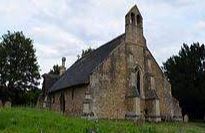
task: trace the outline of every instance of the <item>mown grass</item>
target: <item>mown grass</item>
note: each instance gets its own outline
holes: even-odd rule
[[[205,123],[146,123],[138,125],[132,122],[128,121],[111,121],[107,120],[91,121],[79,118],[70,117],[66,117],[58,113],[53,112],[44,110],[28,108],[23,108],[17,107],[19,108],[0,108],[0,132],[7,133],[64,133],[85,133],[89,130],[94,130],[98,133],[205,133]]]

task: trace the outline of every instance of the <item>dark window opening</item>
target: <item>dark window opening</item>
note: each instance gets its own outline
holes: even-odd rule
[[[72,101],[74,98],[74,89],[72,89]]]
[[[146,107],[144,110],[144,115],[147,116],[148,114],[148,109]]]
[[[135,25],[136,24],[135,19],[135,14],[133,13],[131,13],[131,23]]]
[[[140,95],[140,72],[138,70],[137,75],[137,89]]]
[[[137,15],[137,24],[140,25],[142,24],[142,19],[140,15]]]

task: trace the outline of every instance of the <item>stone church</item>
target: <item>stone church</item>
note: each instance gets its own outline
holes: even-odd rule
[[[125,33],[122,34],[83,57],[77,60],[71,67],[66,70],[65,65],[65,58],[62,59],[62,63],[60,75],[44,74],[43,92],[42,99],[43,106],[51,109],[52,110],[62,112],[67,115],[90,117],[108,119],[121,119],[144,120],[151,121],[174,120],[178,121],[182,119],[181,109],[177,100],[171,95],[171,86],[160,67],[157,63],[147,46],[146,40],[143,34],[143,19],[136,5],[125,15]]]

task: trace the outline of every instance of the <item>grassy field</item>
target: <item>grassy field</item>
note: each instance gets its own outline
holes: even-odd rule
[[[97,122],[93,121],[89,121],[84,119],[70,117],[66,117],[60,114],[48,111],[38,109],[24,108],[0,108],[0,132],[7,133],[64,133],[85,133],[89,130],[92,129],[99,133],[205,133],[205,123],[150,123],[146,123],[139,125],[137,125],[131,122],[125,121],[115,121],[101,120]]]

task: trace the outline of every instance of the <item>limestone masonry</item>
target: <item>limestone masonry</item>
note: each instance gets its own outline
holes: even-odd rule
[[[182,120],[181,109],[177,100],[171,95],[171,86],[167,79],[147,47],[146,40],[143,34],[143,19],[136,5],[125,15],[125,33],[119,36],[78,60],[69,68],[65,70],[65,58],[62,59],[63,62],[61,68],[61,75],[44,74],[43,93],[39,99],[39,105],[68,115],[89,117],[111,119],[122,119],[141,120],[154,121],[156,122],[164,120],[174,120],[178,121]]]

